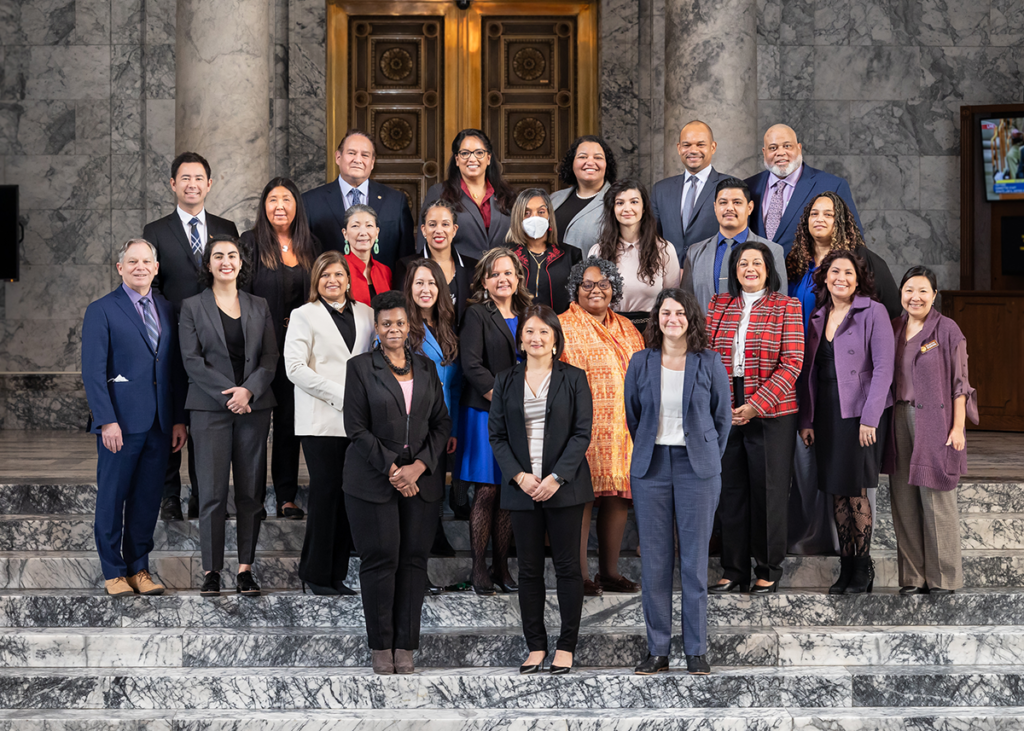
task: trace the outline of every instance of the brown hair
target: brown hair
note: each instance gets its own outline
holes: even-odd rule
[[[518,288],[511,298],[512,309],[518,317],[532,304],[533,298],[526,286],[526,273],[522,263],[510,249],[505,247],[494,247],[485,252],[476,265],[471,286],[471,296],[467,301],[468,305],[489,302],[489,296],[484,286],[484,281],[493,268],[495,262],[501,258],[509,258],[512,262],[514,270],[518,279]]]
[[[854,296],[861,295],[877,299],[873,274],[863,258],[851,251],[832,250],[823,260],[820,266],[815,271],[812,278],[814,283],[816,296],[815,309],[831,303],[831,295],[827,288],[826,281],[828,270],[836,260],[845,259],[852,263],[856,273],[857,281]]]
[[[413,300],[412,289],[418,268],[427,268],[434,277],[438,292],[436,301],[433,307],[434,335],[442,350],[443,358],[441,365],[451,365],[458,356],[458,340],[455,330],[456,315],[447,281],[440,267],[435,261],[424,258],[417,258],[408,267],[403,289],[408,305],[407,310],[410,327],[410,331],[407,341],[414,352],[422,352],[422,345],[426,336],[426,325],[421,307]]]
[[[667,288],[660,292],[650,313],[650,317],[644,335],[648,347],[655,350],[661,350],[663,343],[663,334],[660,327],[659,312],[665,301],[671,299],[680,303],[685,311],[688,322],[688,326],[685,337],[688,352],[701,352],[708,347],[705,316],[695,296],[679,288]]]
[[[824,191],[816,196],[804,209],[794,239],[794,244],[786,258],[786,265],[788,281],[798,283],[814,262],[814,242],[809,230],[809,219],[811,210],[819,199],[827,198],[833,202],[835,218],[830,251],[852,251],[865,244],[852,212],[843,199],[833,191]]]
[[[528,188],[520,191],[513,204],[510,213],[510,225],[504,241],[508,245],[518,245],[526,247],[529,240],[524,230],[523,223],[527,206],[530,200],[535,197],[541,198],[548,212],[548,229],[545,236],[546,243],[555,249],[560,248],[558,240],[553,204],[549,195],[545,190],[538,188]]]
[[[318,283],[320,279],[327,267],[336,264],[342,265],[350,281],[351,280],[350,267],[344,256],[339,252],[335,250],[329,250],[320,255],[314,262],[311,271],[311,283],[309,295],[307,302],[312,303],[318,301],[319,297]],[[350,288],[346,292],[346,301],[348,298]]]
[[[662,252],[675,257],[675,248],[669,250],[666,242],[657,235],[657,223],[647,191],[641,182],[632,178],[614,183],[606,193],[603,200],[603,227],[597,243],[599,247],[598,257],[618,264],[618,246],[621,228],[615,214],[615,201],[616,197],[630,190],[638,190],[642,204],[642,213],[640,222],[638,247],[639,257],[638,279],[653,286],[656,277],[664,268],[662,264]]]

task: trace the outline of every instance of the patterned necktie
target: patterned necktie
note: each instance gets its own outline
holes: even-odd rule
[[[202,256],[203,252],[201,239],[199,233],[198,227],[200,220],[195,216],[189,221],[190,231],[190,244],[195,261],[201,268]]]
[[[781,181],[777,181],[773,187],[773,192],[769,204],[765,221],[765,228],[766,236],[769,240],[773,240],[778,229],[783,212],[783,193],[785,184]]]
[[[716,284],[716,294],[724,293],[728,292],[728,288],[729,260],[732,248],[736,241],[730,237],[722,241],[717,250],[716,255],[716,270],[718,277]],[[722,255],[719,258],[718,254]]]
[[[144,297],[139,300],[142,307],[144,321],[148,338],[154,351],[156,351],[158,346],[159,334],[155,315],[151,306],[151,302],[148,297]]]
[[[698,179],[696,175],[690,175],[685,184],[689,186],[684,197],[682,212],[682,227],[685,232],[693,212],[696,195],[696,190]]]
[[[357,205],[361,203],[361,192],[356,188],[352,188],[349,193],[350,205]]]

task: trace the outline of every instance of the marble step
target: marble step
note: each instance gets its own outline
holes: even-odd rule
[[[165,629],[57,628],[7,629],[0,637],[0,665],[11,668],[116,667],[368,667],[371,658],[363,625],[334,628],[223,628]],[[1024,626],[912,626],[908,627],[715,627],[708,631],[708,659],[715,665],[800,667],[842,665],[996,665],[1016,663],[1024,652]],[[528,653],[520,626],[504,627],[427,628],[421,634],[416,664],[428,667],[516,667]],[[584,667],[632,667],[645,656],[647,648],[645,627],[637,625],[613,628],[582,629],[575,656],[576,663]],[[671,654],[676,665],[683,663],[682,637],[674,636]],[[549,637],[553,647],[558,634]]]
[[[605,717],[608,712],[698,709],[733,712],[738,709],[815,709],[810,712],[881,714],[881,708],[899,717],[900,710],[989,707],[1007,711],[1024,706],[1024,669],[1016,664],[984,667],[962,666],[763,668],[715,668],[709,676],[690,676],[678,670],[649,677],[633,675],[631,668],[575,670],[566,676],[519,676],[516,668],[423,669],[409,676],[373,676],[367,668],[318,669],[304,668],[165,668],[154,669],[88,668],[44,669],[0,668],[0,709],[98,710],[148,711],[157,710],[244,711],[246,718],[261,711],[388,710],[388,715],[420,710],[457,710],[465,714],[493,709],[519,712],[546,709],[586,709],[591,718]],[[1019,715],[1014,724],[997,728],[1019,729]],[[890,728],[865,724],[856,729]],[[932,728],[924,723],[909,728]],[[814,727],[833,730],[833,724]],[[629,724],[620,731],[636,731]],[[528,724],[512,728],[532,729]],[[920,711],[927,718],[933,711]]]
[[[85,589],[100,588],[104,585],[98,558],[93,551],[0,551],[0,589]],[[1024,585],[1024,549],[982,550],[963,551],[963,562],[965,587],[1010,587]],[[167,587],[177,589],[198,589],[202,583],[201,557],[198,551],[155,551],[150,556],[150,569]],[[785,560],[781,588],[819,588],[831,585],[838,574],[838,558],[827,556],[791,556]],[[299,552],[262,551],[257,553],[254,571],[264,590],[299,589],[298,566]],[[470,574],[471,558],[459,556],[452,558],[430,558],[428,566],[429,577],[437,584],[445,586],[467,581]],[[899,586],[894,549],[880,549],[872,552],[876,573],[875,586],[879,588]],[[640,558],[623,554],[618,564],[621,574],[635,581],[640,581]],[[221,581],[226,588],[233,589],[237,562],[229,550]],[[348,585],[358,587],[359,559],[354,557],[350,561]],[[721,574],[717,557],[709,560],[709,581],[717,581]],[[545,574],[546,587],[554,589],[555,579],[552,564],[548,559]],[[591,576],[598,571],[597,557],[590,557],[589,564]],[[515,558],[508,563],[514,576],[517,572]]]
[[[607,709],[598,714],[588,709],[528,710],[511,713],[502,709],[462,710],[336,710],[247,712],[241,721],[235,711],[121,711],[117,710],[33,711],[0,711],[0,731],[203,731],[508,731],[526,729],[533,731],[667,731],[793,731],[810,728],[838,731],[943,731],[1009,731],[1018,729],[1024,708],[867,708],[833,709],[800,708],[658,709]]]
[[[361,598],[305,595],[289,591],[271,592],[255,598],[226,593],[218,598],[201,597],[196,591],[170,591],[162,596],[110,597],[98,590],[1,590],[0,595],[0,628],[70,627],[145,628],[323,628],[360,625],[363,621]],[[881,589],[869,595],[830,595],[821,590],[792,589],[766,595],[733,594],[708,596],[708,627],[740,627],[744,626],[803,627],[921,625],[1024,625],[1024,588],[967,589],[948,596],[899,596],[894,589]],[[425,598],[420,623],[424,629],[460,627],[515,627],[522,621],[517,595],[478,596],[471,592],[453,592]],[[640,595],[611,594],[584,598],[581,626],[588,629],[611,629],[644,625]],[[557,601],[553,591],[548,591],[546,621],[551,628],[558,625]],[[680,594],[673,596],[674,626],[680,626]]]

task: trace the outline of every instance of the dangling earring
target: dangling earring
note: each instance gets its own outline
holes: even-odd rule
[[[557,358],[557,348],[553,348],[552,353],[553,357]]]
[[[376,239],[375,240],[373,248],[373,252],[375,255],[379,253],[379,239],[380,238]]]
[[[345,240],[345,244],[343,253],[347,256],[350,252],[350,247],[348,242],[346,238]]]
[[[483,298],[486,300],[490,299],[489,298],[489,291],[485,289],[483,294]]]

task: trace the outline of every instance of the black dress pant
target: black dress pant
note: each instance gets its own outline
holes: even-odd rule
[[[342,486],[342,477],[346,453],[350,440],[344,437],[327,437],[303,436],[301,442],[310,476],[309,497],[305,536],[299,566],[299,578],[305,582],[322,586],[330,586],[347,578],[352,539]]]
[[[273,446],[271,456],[271,476],[274,488],[276,502],[278,506],[287,502],[294,502],[297,494],[301,438],[295,435],[295,417],[294,384],[288,379],[284,369],[284,360],[282,356],[274,379],[271,385],[277,404],[273,409]]]
[[[183,453],[187,453],[188,465],[188,472],[191,485],[190,503],[198,504],[198,492],[195,461],[195,450],[193,442],[193,436],[191,428],[188,433],[186,448],[170,454],[165,475],[162,498],[176,498],[180,500],[182,484],[180,477],[180,471]]]
[[[396,489],[388,502],[376,504],[345,493],[345,503],[350,522],[354,543],[361,560],[360,569],[361,593],[369,646],[373,650],[405,649],[414,650],[418,648],[422,607],[427,579],[427,563],[437,524],[437,502],[426,502],[418,496],[402,497]]]
[[[786,555],[788,499],[796,437],[797,414],[771,418],[754,418],[745,425],[732,427],[722,463],[722,487],[718,510],[722,530],[721,547],[721,562],[726,579],[746,584],[750,582],[750,556],[755,559],[755,577],[773,583],[783,576],[782,564]]]
[[[536,507],[532,510],[511,510],[510,515],[517,549],[518,567],[519,599],[524,633],[529,651],[548,651],[548,639],[544,621],[546,598],[544,575],[545,533],[549,538],[556,579],[556,590],[562,627],[555,649],[574,653],[578,639],[584,594],[580,560],[580,545],[584,504],[556,508]]]

